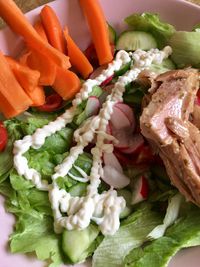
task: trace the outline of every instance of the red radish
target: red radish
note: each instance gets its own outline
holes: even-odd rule
[[[140,150],[144,143],[144,140],[141,134],[134,134],[129,141],[128,146],[129,147],[122,148],[124,147],[119,148],[122,153],[128,154],[132,154],[136,153]],[[117,144],[116,147],[120,145],[118,144]]]
[[[100,103],[99,99],[95,96],[90,96],[87,101],[86,107],[85,110],[86,116],[90,117],[91,116],[98,114],[100,107]]]
[[[100,86],[103,87],[104,87],[109,84],[112,80],[114,76],[115,75],[113,75],[109,77],[104,81],[102,82]]]
[[[143,174],[142,176],[141,176],[135,181],[132,195],[132,199],[131,204],[133,205],[145,200],[146,198],[147,200],[149,189],[149,187],[147,179]]]
[[[103,167],[103,175],[102,179],[109,185],[115,188],[120,189],[125,187],[130,183],[130,179],[125,175],[116,170],[114,167],[107,165]]]
[[[114,106],[120,109],[126,116],[129,120],[131,125],[132,125],[133,130],[134,130],[136,125],[135,120],[134,114],[132,108],[126,104],[119,102]]]
[[[131,126],[131,124],[129,120],[125,114],[120,109],[115,106],[113,108],[113,113],[112,113],[110,121],[115,130],[126,128],[130,128]]]
[[[116,156],[112,153],[104,153],[103,158],[103,160],[106,167],[107,165],[112,167],[116,169],[118,172],[123,173],[123,170]]]
[[[106,132],[107,134],[112,135],[112,131],[110,123],[107,124]]]

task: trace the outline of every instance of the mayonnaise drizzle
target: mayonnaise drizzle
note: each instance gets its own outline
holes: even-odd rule
[[[15,141],[13,150],[14,156],[14,166],[18,173],[34,183],[37,188],[41,190],[48,190],[54,217],[54,227],[56,232],[61,232],[63,227],[69,229],[85,229],[93,219],[98,225],[104,235],[113,234],[118,230],[120,224],[119,217],[126,204],[123,197],[118,197],[116,191],[112,189],[101,194],[98,193],[98,188],[101,181],[100,179],[103,175],[102,162],[101,158],[104,152],[111,153],[113,150],[113,144],[106,143],[107,140],[116,141],[112,136],[106,134],[106,128],[112,114],[114,105],[118,102],[123,100],[122,98],[126,85],[132,81],[137,79],[138,74],[145,69],[148,69],[153,62],[161,63],[163,59],[168,57],[171,52],[171,47],[166,47],[162,52],[157,49],[152,49],[147,52],[140,50],[130,53],[123,51],[118,52],[114,61],[108,65],[107,69],[102,71],[100,75],[93,80],[89,79],[84,83],[80,91],[72,102],[72,107],[54,121],[43,127],[36,130],[32,136],[28,135],[21,140]],[[87,99],[92,90],[95,85],[99,85],[116,71],[120,69],[122,65],[130,62],[132,56],[134,60],[131,69],[118,79],[110,95],[109,94],[98,115],[89,119],[78,129],[74,133],[74,138],[78,145],[71,148],[69,154],[63,161],[63,162],[55,167],[55,172],[52,177],[52,184],[48,185],[47,181],[42,180],[41,174],[28,166],[28,160],[22,155],[32,147],[36,149],[40,148],[44,143],[46,138],[65,127],[65,125],[72,121],[77,112],[77,107],[83,100]],[[69,193],[64,190],[59,188],[56,182],[56,178],[68,175],[74,179],[84,182],[90,181],[87,190],[86,196],[80,197],[72,197]],[[91,151],[93,158],[93,163],[89,177],[78,167],[74,165],[79,155],[83,153],[84,148],[92,141],[95,135],[97,139],[96,145]],[[84,178],[78,177],[69,172],[73,165]],[[67,215],[63,217],[63,212]]]

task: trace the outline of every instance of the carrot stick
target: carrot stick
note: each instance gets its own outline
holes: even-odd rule
[[[60,52],[65,53],[65,47],[62,29],[60,23],[56,14],[52,8],[50,6],[46,5],[42,8],[40,15],[42,22],[50,44],[55,48],[60,51]]]
[[[49,86],[53,84],[55,79],[56,71],[57,66],[49,59],[45,57],[45,56],[37,51],[33,50],[32,50],[30,55],[27,58],[27,64],[31,69],[36,70],[40,72],[40,76],[39,83],[37,84],[44,86]]]
[[[12,107],[16,110],[24,110],[29,107],[32,103],[32,101],[25,92],[16,79],[13,73],[8,64],[6,59],[2,53],[0,51],[0,83],[1,85],[0,90],[1,94],[5,97]]]
[[[68,30],[66,26],[63,32],[64,32],[64,36],[67,42],[67,49],[69,58],[71,63],[75,68],[83,77],[83,78],[87,78],[93,71],[93,67],[92,66],[85,55],[84,54],[75,43],[68,33]]]
[[[37,20],[34,24],[34,28],[36,31],[45,42],[48,42],[48,39],[46,33],[42,24],[41,20]]]
[[[77,75],[71,71],[63,69],[58,67],[57,70],[56,77],[55,81],[53,85],[54,90],[65,100],[67,100],[72,99],[75,95],[80,89],[80,81]]]
[[[0,0],[0,15],[4,20],[11,28],[13,31],[24,37],[25,40],[29,45],[31,47],[45,56],[49,58],[56,64],[61,67],[65,68],[69,68],[70,66],[69,58],[47,43],[41,38],[29,22],[21,11],[17,6],[13,0]]]
[[[6,57],[6,59],[16,78],[19,83],[25,91],[26,93],[31,92],[34,90],[34,89],[38,84],[40,78],[40,74],[38,71],[30,69],[30,68],[21,64],[12,58],[10,57]]]
[[[109,42],[108,28],[107,25],[106,20],[98,0],[79,0],[82,9],[88,22],[94,45],[96,50],[100,66],[101,65],[109,63],[113,58]]]
[[[28,93],[29,97],[32,99],[33,103],[31,106],[40,106],[44,104],[45,102],[45,95],[44,88],[41,86],[37,86],[32,92]]]
[[[2,112],[4,116],[4,117],[8,119],[16,116],[25,111],[25,109],[23,110],[17,110],[11,105],[10,104],[7,100],[3,95],[0,90],[0,112]],[[1,88],[1,82],[0,84],[0,88]]]

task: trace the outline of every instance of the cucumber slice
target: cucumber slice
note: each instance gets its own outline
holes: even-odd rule
[[[79,197],[84,195],[86,192],[87,184],[81,183],[79,183],[77,184],[72,187],[71,187],[69,191],[70,195],[74,197],[79,196]]]
[[[121,50],[134,51],[138,49],[147,50],[151,49],[152,48],[156,48],[157,46],[156,40],[154,38],[150,33],[139,31],[124,31],[119,37],[116,44],[116,48],[117,50]]]
[[[121,76],[126,73],[129,69],[131,65],[131,62],[128,63],[122,66],[119,70],[114,72],[114,77]]]
[[[113,27],[109,24],[108,25],[109,39],[109,40],[111,44],[115,44],[116,42],[117,36],[116,32]]]
[[[66,230],[63,232],[62,239],[62,247],[63,251],[66,255],[72,262],[73,263],[77,263],[83,261],[88,256],[88,252],[87,250],[98,235],[99,231],[97,227],[93,225],[89,225],[86,229],[82,230],[74,230],[70,231]]]

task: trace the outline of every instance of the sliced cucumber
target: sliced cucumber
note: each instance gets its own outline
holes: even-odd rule
[[[84,195],[86,192],[87,184],[81,183],[79,183],[77,184],[72,187],[71,187],[69,191],[70,195],[74,197],[79,196],[79,197]]]
[[[150,33],[139,31],[124,31],[119,37],[116,44],[116,48],[117,50],[121,50],[134,51],[138,49],[147,50],[151,49],[152,48],[156,48],[157,46],[156,40],[154,38]]]
[[[129,69],[131,65],[131,62],[128,63],[122,66],[119,70],[114,72],[114,77],[121,76],[126,73]]]
[[[93,225],[89,225],[86,229],[82,230],[74,230],[70,231],[66,230],[63,232],[62,239],[62,247],[63,251],[66,255],[72,262],[73,263],[77,263],[82,261],[86,258],[88,254],[87,250],[98,235],[99,231],[97,227]]]
[[[109,39],[109,40],[111,44],[115,44],[116,42],[117,36],[116,32],[113,27],[109,24],[108,25]]]

